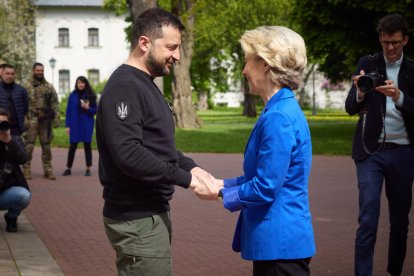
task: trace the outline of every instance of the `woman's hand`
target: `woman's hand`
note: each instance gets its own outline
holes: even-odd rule
[[[90,101],[86,100],[81,99],[80,102],[81,100],[81,107],[86,110],[87,110],[91,107],[89,107],[89,102]]]

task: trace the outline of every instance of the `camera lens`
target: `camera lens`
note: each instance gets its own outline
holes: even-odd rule
[[[374,79],[370,76],[369,76],[363,75],[365,76],[361,76],[358,80],[357,83],[359,90],[363,93],[367,93],[371,92],[374,88]]]
[[[10,123],[7,121],[0,121],[0,132],[4,132],[8,130],[9,130],[10,126]]]

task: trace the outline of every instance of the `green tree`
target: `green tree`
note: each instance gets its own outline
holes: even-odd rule
[[[314,60],[318,60],[320,65],[319,70],[323,72],[333,81],[337,81],[349,79],[354,71],[359,57],[367,54],[374,53],[381,50],[378,40],[378,35],[375,30],[380,18],[389,13],[399,12],[403,15],[411,25],[411,34],[414,26],[414,2],[410,0],[400,1],[383,1],[367,0],[363,1],[353,0],[296,0],[292,14],[294,22],[300,26],[300,32],[304,37],[307,44],[308,53]],[[409,43],[405,49],[405,53],[409,55],[414,54],[414,43]]]
[[[191,70],[194,78],[193,82],[195,89],[199,91],[208,90],[213,85],[224,90],[227,88],[227,80],[230,76],[233,80],[244,82],[245,99],[244,115],[252,117],[256,116],[255,105],[255,98],[248,93],[248,87],[245,82],[241,73],[244,63],[244,56],[239,44],[239,40],[242,34],[246,31],[264,25],[281,25],[292,27],[289,20],[291,5],[289,0],[260,0],[250,1],[228,0],[219,1],[207,0],[198,6],[199,11],[197,14],[195,36],[195,52]],[[229,62],[234,65],[229,75],[227,68],[229,66]],[[211,67],[212,60],[216,60],[217,66]]]
[[[32,65],[35,58],[35,45],[34,41],[35,33],[35,0],[2,0],[0,3],[0,24],[1,28],[0,35],[0,60],[16,66],[17,78],[21,80],[25,79],[30,74]]]

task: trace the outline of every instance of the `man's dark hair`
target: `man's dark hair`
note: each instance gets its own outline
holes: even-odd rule
[[[1,64],[0,67],[3,69],[7,69],[5,68],[11,69],[15,69],[15,67],[14,66],[10,64],[4,63],[5,64]]]
[[[4,108],[0,108],[0,115],[5,116],[6,116],[9,121],[10,119],[10,114],[8,110]]]
[[[185,28],[181,21],[175,16],[171,13],[157,7],[151,8],[143,12],[137,19],[134,24],[131,42],[132,50],[137,46],[139,38],[142,36],[148,36],[151,40],[154,39],[161,38],[163,35],[162,31],[162,27],[167,26],[171,26],[181,31],[183,31]]]
[[[32,68],[33,70],[38,66],[44,67],[45,66],[41,63],[38,62],[34,63],[34,64]]]
[[[391,14],[387,15],[380,19],[378,26],[376,30],[379,35],[383,33],[388,34],[393,34],[399,31],[401,31],[404,38],[408,33],[409,26],[407,21],[400,14],[394,13],[395,14]]]

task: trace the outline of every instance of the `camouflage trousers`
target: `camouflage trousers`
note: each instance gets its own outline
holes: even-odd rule
[[[37,118],[33,118],[26,122],[27,129],[25,133],[23,133],[23,138],[25,143],[25,147],[27,152],[29,156],[29,161],[22,168],[30,170],[32,155],[33,151],[37,137],[39,136],[39,138],[42,150],[42,157],[41,157],[45,174],[53,173],[52,161],[51,146],[51,142],[53,138],[53,131],[51,125],[46,121],[41,121],[39,122]]]

